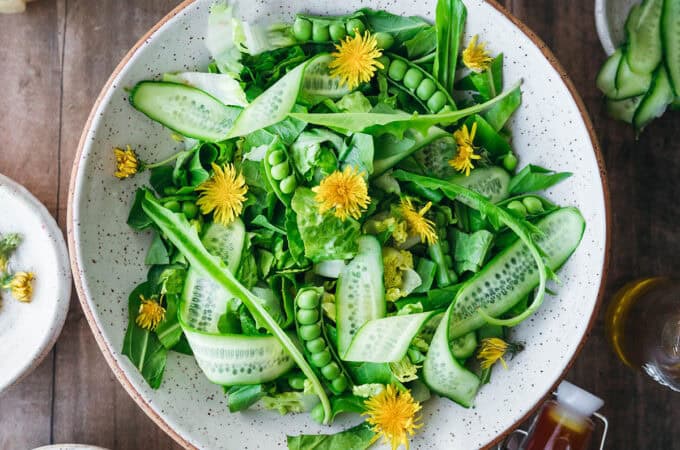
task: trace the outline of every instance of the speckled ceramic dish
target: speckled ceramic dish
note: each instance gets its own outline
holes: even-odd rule
[[[35,274],[32,302],[22,303],[11,297],[7,291],[2,291],[2,299],[0,303],[0,393],[34,369],[50,351],[61,331],[68,311],[71,291],[71,275],[65,242],[61,230],[46,208],[24,187],[0,174],[0,234],[17,233],[22,235],[23,241],[11,259],[9,266],[12,271],[29,271]]]
[[[171,354],[163,383],[156,392],[148,387],[133,365],[120,353],[127,321],[127,297],[131,288],[145,278],[144,256],[151,237],[135,233],[124,224],[134,189],[147,182],[143,175],[124,182],[115,179],[111,147],[131,144],[147,160],[158,160],[178,147],[168,131],[134,111],[128,104],[125,88],[164,72],[205,67],[209,59],[203,43],[210,0],[183,3],[159,23],[127,55],[104,88],[85,127],[74,168],[70,196],[68,226],[73,268],[82,305],[98,342],[116,376],[143,409],[181,444],[190,447],[224,449],[269,449],[285,447],[285,434],[334,432],[350,424],[341,420],[331,429],[317,425],[307,415],[283,416],[262,410],[229,415],[222,389],[208,382],[192,358]],[[510,370],[495,371],[493,383],[482,388],[473,409],[464,409],[448,400],[433,399],[424,406],[424,427],[412,443],[415,449],[466,450],[488,446],[526,417],[564,374],[583,342],[597,309],[607,252],[607,195],[598,147],[584,106],[552,54],[533,34],[494,3],[477,0],[468,0],[467,41],[474,32],[480,34],[493,52],[504,52],[507,80],[524,79],[523,104],[511,123],[514,145],[523,161],[574,172],[574,176],[550,191],[549,196],[559,204],[579,206],[587,221],[587,231],[579,248],[560,273],[559,295],[546,301],[539,313],[516,329],[516,339],[526,342],[526,350],[510,362]],[[434,16],[435,0],[373,1],[360,0],[328,1],[255,0],[241,3],[240,13],[244,18],[289,19],[297,11],[334,15],[369,6],[401,14]]]

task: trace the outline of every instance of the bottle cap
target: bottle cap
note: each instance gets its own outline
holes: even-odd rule
[[[604,401],[598,397],[567,381],[562,381],[558,387],[557,392],[557,399],[558,403],[566,407],[573,412],[585,417],[589,417],[604,405]]]

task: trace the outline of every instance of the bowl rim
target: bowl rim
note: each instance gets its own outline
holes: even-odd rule
[[[110,90],[115,79],[136,53],[148,40],[155,33],[170,20],[198,0],[184,0],[161,19],[142,36],[120,61],[101,90],[89,114],[79,141],[72,168],[69,186],[67,212],[67,231],[69,252],[74,283],[82,309],[98,345],[114,375],[137,404],[158,426],[183,447],[193,449],[197,448],[171,427],[161,415],[157,413],[135,388],[123,369],[114,356],[110,347],[98,326],[84,290],[80,267],[76,255],[75,230],[73,216],[77,174],[93,121],[102,102]],[[524,415],[483,448],[490,449],[534,414],[545,399],[549,397],[573,365],[589,336],[600,311],[608,275],[611,247],[611,219],[610,196],[603,154],[587,109],[579,93],[565,70],[556,57],[542,39],[537,36],[532,30],[495,0],[483,0],[505,16],[514,25],[531,40],[558,74],[574,100],[589,136],[598,167],[604,200],[605,234],[604,255],[600,283],[595,304],[584,333],[577,347],[554,384]]]

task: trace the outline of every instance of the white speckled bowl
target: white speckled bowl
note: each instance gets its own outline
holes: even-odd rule
[[[127,319],[127,299],[130,288],[145,278],[144,256],[150,236],[133,232],[124,224],[135,188],[147,182],[144,175],[125,182],[115,180],[111,147],[130,143],[147,160],[156,160],[173,152],[177,146],[169,132],[131,109],[124,88],[167,71],[202,68],[209,61],[203,42],[210,0],[183,3],[158,24],[127,55],[104,88],[85,127],[73,173],[69,206],[69,241],[76,284],[84,310],[100,346],[117,377],[142,408],[177,441],[191,448],[268,449],[285,447],[285,434],[329,432],[349,425],[343,419],[331,429],[317,425],[305,415],[283,417],[271,412],[251,411],[240,414],[228,414],[223,390],[207,381],[192,358],[173,354],[169,358],[163,385],[157,391],[150,389],[129,361],[120,353]],[[478,32],[493,51],[505,53],[505,74],[507,81],[524,78],[522,106],[511,122],[515,144],[523,163],[531,162],[556,169],[574,171],[574,176],[550,191],[549,196],[560,204],[579,206],[588,223],[582,244],[560,274],[564,284],[558,288],[559,295],[546,301],[539,313],[516,329],[516,338],[527,343],[526,350],[510,362],[510,371],[496,370],[491,384],[482,388],[474,408],[466,410],[445,399],[429,400],[423,409],[426,426],[413,441],[413,448],[461,450],[488,446],[529,414],[566,371],[587,334],[598,305],[608,245],[607,228],[607,195],[599,150],[583,104],[549,50],[533,34],[494,3],[477,0],[468,0],[467,38]],[[297,10],[323,14],[340,14],[366,6],[404,14],[418,14],[433,18],[435,0],[374,1],[348,0],[341,2],[325,1],[256,0],[241,3],[241,15],[249,19],[264,16],[269,20],[290,18]]]
[[[22,303],[14,299],[8,291],[1,290],[0,313],[0,393],[34,369],[50,351],[61,331],[69,308],[71,288],[71,275],[67,251],[62,232],[48,210],[26,188],[0,174],[0,234],[17,233],[24,239],[10,260],[11,271],[29,271],[35,274],[33,295],[31,303]]]

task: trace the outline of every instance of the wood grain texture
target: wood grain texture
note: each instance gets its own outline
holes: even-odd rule
[[[170,0],[39,0],[22,15],[0,17],[0,85],[4,87],[0,102],[0,171],[22,183],[37,195],[65,228],[66,200],[71,166],[82,127],[97,94],[116,64],[138,37],[179,2]],[[612,201],[612,255],[604,307],[616,288],[631,278],[655,274],[674,274],[680,267],[677,256],[680,209],[673,208],[673,202],[680,194],[680,186],[675,181],[680,175],[680,143],[675,137],[679,114],[669,114],[652,124],[637,142],[628,126],[607,119],[601,98],[594,84],[595,75],[604,57],[594,29],[592,0],[553,1],[549,0],[506,0],[501,2],[546,42],[566,69],[588,107],[605,155]],[[81,442],[101,445],[113,449],[161,449],[178,448],[128,397],[102,358],[74,296],[66,326],[51,356],[32,374],[0,397],[0,450],[26,449],[52,442]],[[614,357],[603,337],[602,310],[591,337],[566,378],[604,397],[611,428],[607,449],[673,449],[680,443],[680,396],[661,388],[642,375],[628,370]]]

